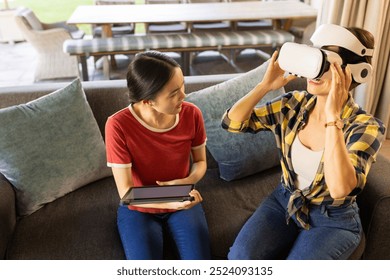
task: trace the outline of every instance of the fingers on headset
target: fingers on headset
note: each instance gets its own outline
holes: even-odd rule
[[[340,76],[338,72],[338,70],[335,64],[336,63],[332,63],[330,67],[331,69],[332,76],[332,80],[337,84],[340,84]]]
[[[275,61],[276,63],[278,55],[278,51],[277,50],[273,52],[271,59],[274,63]]]
[[[287,82],[289,82],[297,78],[297,76],[295,75],[290,75],[292,74],[288,75],[286,79],[287,79]]]
[[[336,68],[339,76],[339,80],[342,85],[345,81],[345,75],[343,70],[340,64],[336,63]]]
[[[348,90],[349,88],[349,87],[352,81],[350,69],[348,66],[348,65],[345,67],[341,65],[338,65],[340,76],[342,83],[345,88],[346,86]]]
[[[352,75],[350,67],[347,65],[345,69],[346,79],[347,83],[350,84],[351,84],[352,80]]]

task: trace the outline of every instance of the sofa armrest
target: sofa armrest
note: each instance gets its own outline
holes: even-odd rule
[[[5,259],[6,252],[7,246],[12,235],[16,224],[16,211],[15,194],[13,189],[11,185],[4,177],[0,172],[0,259]]]
[[[378,155],[377,161],[373,164],[370,172],[368,176],[366,185],[362,193],[359,195],[357,200],[360,208],[360,213],[364,231],[366,235],[366,248],[363,257],[365,259],[390,259],[390,218],[389,220],[390,212],[390,161],[381,155]]]
[[[236,77],[240,75],[239,73],[235,73],[231,74],[222,74],[208,75],[186,76],[185,79],[185,85],[186,93],[188,94],[192,92],[196,91],[215,85]]]

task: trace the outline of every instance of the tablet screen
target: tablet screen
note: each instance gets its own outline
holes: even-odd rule
[[[121,205],[130,205],[146,203],[171,202],[174,201],[183,201],[188,200],[192,198],[189,194],[192,189],[194,189],[194,184],[182,184],[184,185],[154,186],[150,186],[134,187],[129,190],[121,200]]]
[[[188,196],[193,187],[193,185],[175,185],[171,186],[152,186],[138,187],[132,188],[132,194],[134,194],[129,197],[135,199],[151,198],[174,197]]]

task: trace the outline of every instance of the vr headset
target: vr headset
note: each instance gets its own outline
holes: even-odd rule
[[[363,62],[352,64],[345,64],[340,56],[335,52],[322,49],[320,47],[329,46],[339,46],[351,51],[361,57],[368,56],[372,56],[374,50],[367,48],[348,30],[340,26],[332,24],[323,24],[314,33],[310,39],[314,46],[287,42],[281,47],[278,58],[279,66],[285,71],[298,76],[310,79],[319,79],[323,74],[329,70],[330,64],[336,62],[344,67],[349,65],[353,79],[358,83],[365,83],[370,79],[372,72],[372,68],[369,63]]]

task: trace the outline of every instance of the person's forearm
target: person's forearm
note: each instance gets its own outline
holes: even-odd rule
[[[269,91],[267,87],[261,82],[253,89],[246,95],[236,102],[228,112],[228,119],[239,122],[243,122],[249,119],[253,109],[256,105],[267,93]]]
[[[133,183],[131,173],[131,169],[129,168],[112,168],[112,170],[115,182],[117,187],[118,193],[120,198],[124,198],[123,197],[126,193],[133,185]]]
[[[195,184],[201,179],[202,179],[206,171],[207,167],[206,161],[204,160],[200,160],[202,161],[194,162],[192,165],[189,175],[186,179],[186,182],[187,180],[189,184]]]
[[[345,144],[342,130],[339,129],[334,126],[330,126],[326,128],[325,140],[324,163],[325,180],[332,198],[342,198],[348,195],[357,186],[357,181],[355,169],[348,155],[348,152]]]

